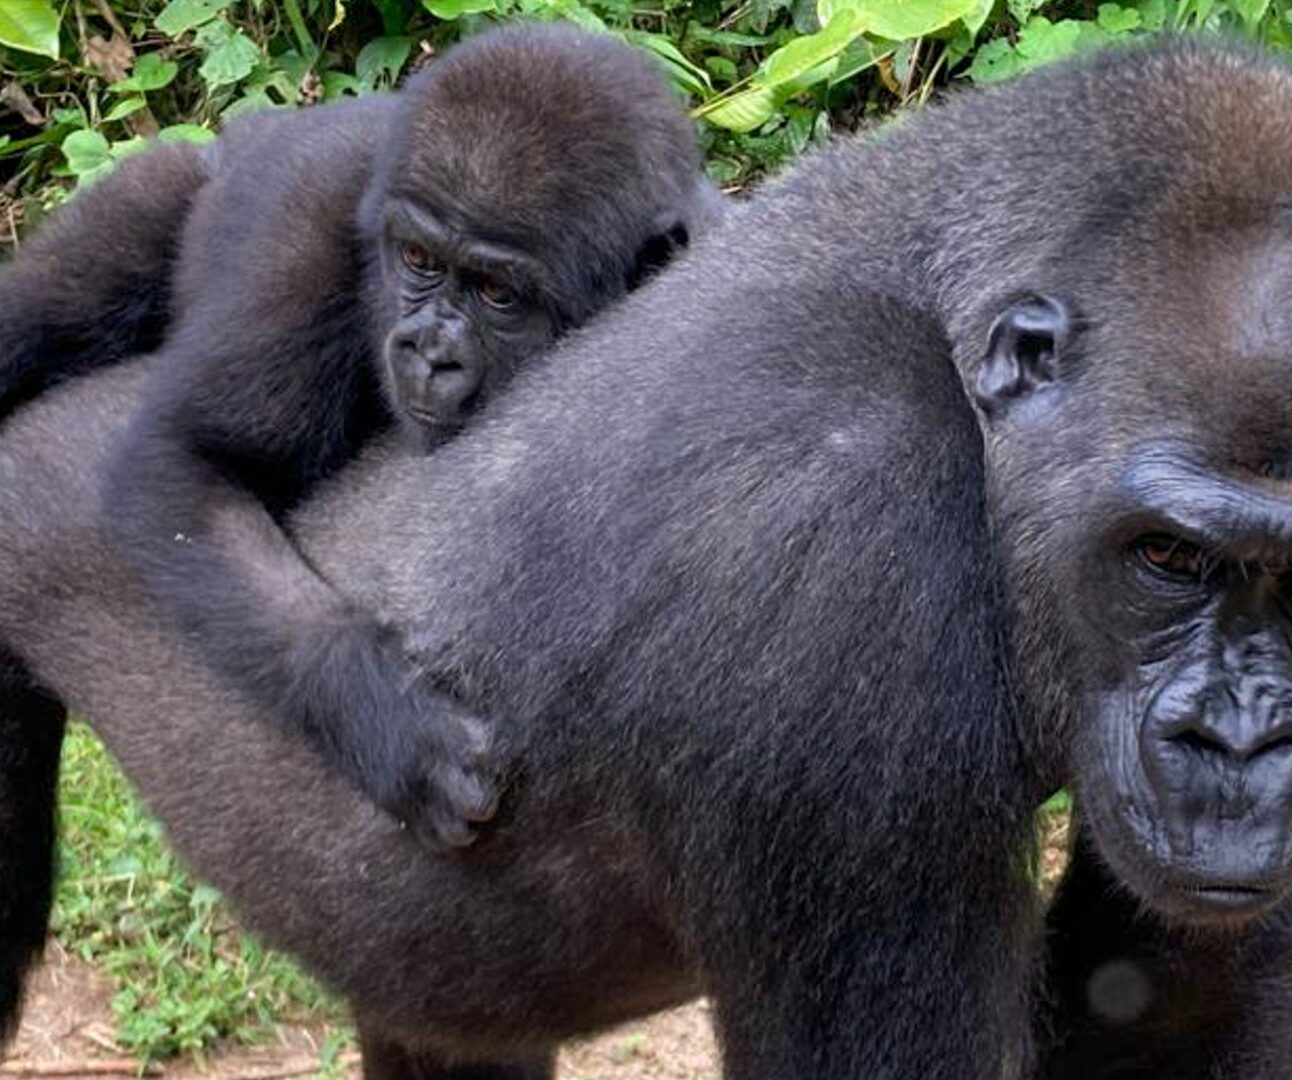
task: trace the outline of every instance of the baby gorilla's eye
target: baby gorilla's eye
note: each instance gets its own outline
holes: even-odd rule
[[[426,278],[438,279],[443,276],[443,265],[423,246],[411,241],[402,241],[399,245],[399,254],[405,266],[419,276]]]
[[[1212,565],[1205,551],[1198,545],[1168,534],[1157,533],[1140,537],[1135,544],[1135,551],[1142,562],[1157,574],[1179,579],[1200,580],[1206,577]]]
[[[509,286],[491,279],[483,279],[478,287],[481,296],[487,304],[496,309],[502,311],[512,309],[517,303],[519,298],[517,292]]]

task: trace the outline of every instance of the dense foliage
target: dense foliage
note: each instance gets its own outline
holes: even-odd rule
[[[90,182],[149,139],[211,139],[223,119],[248,110],[302,105],[385,89],[454,40],[502,17],[566,18],[618,32],[656,53],[703,120],[711,171],[723,183],[740,184],[842,128],[852,128],[909,100],[921,101],[947,80],[994,81],[1107,41],[1164,29],[1202,29],[1244,34],[1280,49],[1292,49],[1292,0],[902,0],[0,0],[0,225],[12,230],[22,213],[31,220],[78,182]]]

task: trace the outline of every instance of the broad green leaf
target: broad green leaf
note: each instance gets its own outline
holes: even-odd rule
[[[147,107],[145,99],[141,97],[128,97],[117,102],[103,117],[104,122],[120,120]]]
[[[1028,21],[1044,4],[1044,0],[1007,0],[1006,6],[1010,15],[1019,26],[1024,26]]]
[[[1024,70],[1025,65],[1010,42],[1004,38],[999,38],[983,44],[976,52],[973,62],[966,73],[970,79],[979,84],[987,84],[1005,81],[1018,75]]]
[[[222,19],[200,27],[195,39],[198,46],[206,51],[206,57],[199,70],[200,75],[209,88],[214,89],[222,86],[235,84],[252,73],[260,59],[259,49],[241,30],[237,30],[229,23]]]
[[[93,130],[81,130],[71,134],[61,143],[61,149],[71,173],[76,176],[79,184],[90,184],[110,172],[114,164],[110,143],[101,133]]]
[[[407,61],[413,46],[413,38],[405,36],[377,37],[370,41],[360,50],[355,63],[355,75],[363,88],[369,90],[393,85]]]
[[[775,94],[769,87],[756,86],[734,94],[714,106],[703,106],[696,112],[714,125],[742,133],[755,130],[773,116],[776,110]]]
[[[891,49],[882,50],[863,38],[859,38],[849,45],[840,56],[837,66],[831,76],[831,84],[840,84],[875,65],[881,60],[893,55]]]
[[[1070,792],[1066,789],[1060,789],[1043,803],[1038,812],[1048,814],[1068,812],[1071,808],[1072,802]]]
[[[1099,26],[1106,31],[1113,34],[1129,32],[1140,27],[1142,23],[1140,12],[1132,8],[1125,8],[1115,3],[1099,4],[1097,20]],[[1263,1],[1268,4],[1268,0]]]
[[[497,0],[422,0],[423,6],[432,14],[438,18],[448,21],[454,21],[466,15],[482,13],[495,10]]]
[[[798,38],[772,53],[764,62],[757,77],[757,82],[763,86],[773,88],[789,84],[837,57],[861,32],[856,13],[850,9],[837,10],[826,27],[817,33]]]
[[[783,101],[820,83],[829,81],[833,79],[838,68],[840,60],[840,56],[834,56],[822,63],[791,80],[776,87],[778,98]]]
[[[213,131],[196,124],[175,124],[162,129],[157,136],[158,141],[164,143],[187,143],[203,145],[214,141],[217,137]]]
[[[239,116],[250,113],[285,107],[269,95],[264,85],[246,90],[221,113],[222,123]]]
[[[79,127],[88,127],[88,119],[82,107],[78,104],[70,107],[59,107],[53,109],[51,115],[55,123],[59,125],[73,125]]]
[[[231,4],[232,0],[171,0],[153,21],[156,29],[170,37],[177,37],[187,32],[210,22]]]
[[[362,92],[363,88],[356,77],[348,73],[333,71],[328,71],[320,75],[323,89],[323,101],[328,102],[336,101],[347,95],[357,95]]]
[[[971,39],[975,38],[985,24],[994,6],[994,0],[977,0],[976,6],[960,19],[968,31]]]
[[[1166,5],[1165,0],[1139,0],[1135,7],[1140,13],[1144,28],[1155,32],[1163,30],[1166,25]]]
[[[1073,56],[1080,48],[1082,31],[1076,20],[1067,19],[1054,23],[1043,16],[1034,16],[1019,33],[1016,50],[1028,69]]]
[[[519,12],[526,17],[544,21],[564,20],[572,22],[585,29],[596,31],[604,31],[608,29],[604,21],[590,8],[577,0],[519,0]],[[498,9],[504,12],[508,11],[508,0],[502,0]]]
[[[109,152],[115,162],[148,149],[150,141],[141,136],[135,136],[125,140],[111,143]]]
[[[108,89],[114,93],[142,94],[161,89],[170,84],[178,74],[179,66],[175,61],[162,59],[157,53],[147,53],[138,57],[135,63],[130,76],[110,85]]]
[[[704,61],[707,74],[713,79],[717,79],[721,83],[729,85],[739,80],[739,72],[735,63],[726,57],[716,55],[706,56]]]
[[[59,16],[48,0],[0,0],[0,44],[25,52],[32,53],[55,59],[59,58]]]
[[[980,0],[848,0],[847,6],[855,11],[862,30],[868,34],[893,41],[904,41],[928,35],[972,14],[977,10]]]
[[[1253,33],[1268,10],[1270,5],[1270,0],[1230,0],[1230,6],[1241,18],[1248,33]]]
[[[767,44],[770,39],[765,35],[752,34],[704,27],[698,22],[692,21],[687,25],[686,34],[687,40],[724,48],[750,48],[761,47]],[[823,26],[830,21],[826,19],[819,20]]]
[[[687,92],[702,98],[714,91],[706,71],[696,65],[677,48],[675,44],[664,35],[630,30],[623,35],[626,40],[652,53],[662,64],[671,80]]]

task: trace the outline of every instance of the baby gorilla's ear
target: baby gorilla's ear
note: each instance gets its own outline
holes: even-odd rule
[[[689,245],[691,237],[689,228],[685,220],[672,210],[658,216],[650,233],[637,250],[626,279],[629,291],[634,290],[673,260],[675,256]]]

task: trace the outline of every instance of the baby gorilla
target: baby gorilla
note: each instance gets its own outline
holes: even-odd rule
[[[527,25],[487,33],[453,49],[391,97],[247,120],[203,153],[166,147],[142,157],[116,184],[71,203],[66,227],[55,221],[0,283],[0,339],[14,342],[0,376],[0,411],[70,373],[113,362],[167,325],[150,392],[119,452],[105,502],[106,529],[171,616],[196,639],[211,664],[313,745],[368,795],[431,842],[466,845],[497,803],[487,726],[454,702],[451,684],[425,685],[377,617],[346,602],[302,559],[280,526],[284,514],[376,434],[398,422],[419,448],[431,448],[461,427],[525,359],[641,281],[708,222],[719,202],[702,175],[694,129],[650,58],[611,37],[558,26]],[[184,223],[178,251],[154,212],[138,223],[137,206],[150,187],[170,193],[165,211]],[[80,315],[71,315],[65,281],[102,276]],[[106,237],[126,233],[127,261],[117,272]]]

